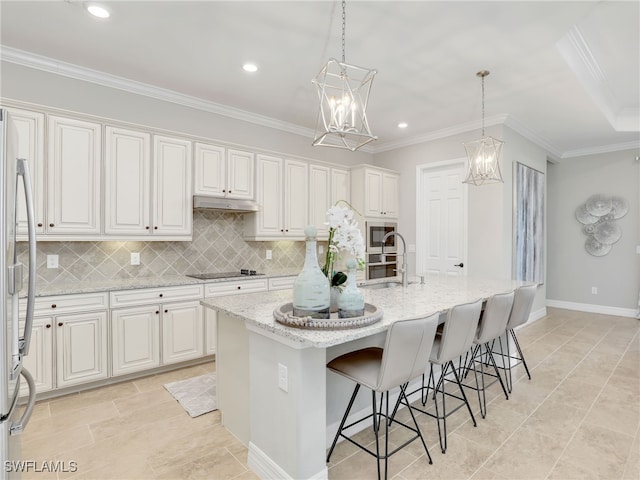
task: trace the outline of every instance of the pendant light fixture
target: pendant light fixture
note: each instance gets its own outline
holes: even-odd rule
[[[345,56],[346,1],[342,0],[342,61],[331,58],[312,81],[316,86],[320,103],[313,145],[348,149],[353,151],[378,138],[371,134],[366,113],[372,81],[377,71],[347,64]]]
[[[481,185],[491,183],[503,183],[503,179],[501,173],[499,164],[502,150],[503,142],[490,136],[485,136],[484,119],[485,115],[484,100],[484,79],[490,72],[486,70],[481,70],[476,74],[482,80],[482,139],[464,143],[468,159],[468,170],[467,175],[463,183],[467,183],[475,185]]]

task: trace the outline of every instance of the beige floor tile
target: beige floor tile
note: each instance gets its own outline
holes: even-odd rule
[[[595,386],[590,383],[586,383],[579,378],[571,376],[562,382],[550,395],[549,400],[555,402],[582,409],[588,409],[593,403],[599,394],[602,386]]]
[[[595,425],[611,429],[628,435],[633,437],[640,426],[640,408],[638,408],[638,396],[627,391],[626,389],[614,386],[609,386],[603,389],[584,420],[585,425]]]
[[[137,394],[138,390],[132,382],[126,382],[95,389],[50,400],[49,403],[51,415],[56,415],[92,406],[96,403],[108,401],[123,398],[127,398]]]
[[[579,427],[582,421],[587,413],[587,409],[579,409],[563,403],[548,399],[539,406],[527,419],[520,428],[523,430],[531,429],[541,434],[549,436],[564,443],[568,442]]]
[[[377,467],[375,458],[363,451],[358,451],[346,460],[328,469],[328,475],[330,480],[369,480],[377,477]],[[417,459],[403,450],[401,450],[389,458],[389,478],[391,478],[405,468],[406,465],[415,463],[422,464],[427,467],[429,466],[426,456],[421,457]]]
[[[199,479],[203,479],[230,480],[247,471],[247,468],[239,462],[236,459],[231,453],[225,450],[218,450],[201,457],[192,456],[188,462],[178,465],[172,465],[170,469],[165,471],[157,476],[158,479],[180,479],[184,480]]]
[[[69,428],[64,428],[60,430],[46,434],[36,435],[27,435],[26,430],[22,440],[22,458],[40,461],[45,460],[50,460],[64,452],[70,450],[93,444],[93,439],[88,425],[78,425],[80,426]]]
[[[625,480],[635,480],[640,479],[640,432],[638,432],[632,445],[630,451],[630,453],[627,460],[622,478]]]

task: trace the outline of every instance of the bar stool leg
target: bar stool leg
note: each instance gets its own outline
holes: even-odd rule
[[[360,388],[360,384],[356,384],[356,386],[354,390],[350,400],[348,406],[342,419],[339,427],[327,456],[327,463],[329,463],[330,458],[340,436],[356,397],[358,392]],[[374,412],[375,414],[375,407]]]

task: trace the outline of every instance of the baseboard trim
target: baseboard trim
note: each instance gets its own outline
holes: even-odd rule
[[[557,300],[547,299],[546,303],[548,307],[552,307],[586,312],[595,313],[634,318],[638,318],[638,314],[637,310],[624,308],[581,303],[561,301]]]
[[[249,442],[247,463],[248,467],[262,479],[287,480],[299,480],[293,478],[278,465],[265,453],[261,449],[251,442]],[[325,466],[322,470],[305,480],[328,480],[328,470]]]

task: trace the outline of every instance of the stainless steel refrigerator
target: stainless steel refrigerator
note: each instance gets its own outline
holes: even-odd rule
[[[18,158],[18,143],[17,132],[6,110],[0,108],[0,353],[0,461],[0,479],[20,477],[19,462],[21,458],[20,435],[27,424],[35,403],[35,386],[31,376],[21,363],[29,350],[35,293],[36,244],[31,182],[27,160]],[[28,231],[28,267],[19,262],[16,248],[18,209],[21,204],[26,208]],[[25,406],[18,406],[20,377],[24,378],[30,389]],[[18,301],[20,296],[28,298],[25,319],[19,319]],[[26,294],[23,287],[27,277]]]

